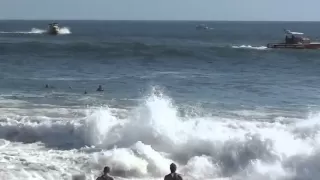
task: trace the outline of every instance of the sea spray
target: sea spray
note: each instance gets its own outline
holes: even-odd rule
[[[299,123],[293,124],[283,124],[276,122],[272,123],[263,121],[240,121],[235,118],[221,118],[217,116],[182,116],[177,109],[181,107],[161,91],[152,89],[152,93],[145,97],[141,104],[131,109],[119,109],[108,106],[98,107],[89,107],[82,118],[65,121],[64,119],[52,119],[48,118],[35,122],[30,119],[13,116],[1,122],[0,133],[1,138],[9,139],[13,142],[2,141],[0,151],[6,154],[1,162],[14,164],[11,170],[2,175],[13,179],[26,178],[34,176],[49,178],[57,178],[67,177],[72,171],[80,171],[85,172],[86,176],[92,179],[97,176],[104,166],[109,165],[112,170],[112,175],[126,179],[130,178],[137,179],[149,178],[154,179],[160,179],[169,171],[168,167],[171,162],[175,162],[178,166],[178,171],[185,177],[196,179],[213,179],[226,178],[249,179],[254,177],[264,179],[278,179],[305,176],[310,177],[318,173],[311,168],[319,166],[312,159],[318,160],[317,151],[311,151],[317,147],[317,135],[307,141],[295,137],[296,129],[314,127]],[[293,171],[307,167],[312,174],[308,175],[301,171],[294,175]],[[47,172],[33,171],[25,167],[25,163]],[[67,113],[56,108],[56,112],[61,112],[61,117]],[[126,110],[127,116],[123,117],[118,114]],[[309,117],[310,125],[316,115]],[[71,149],[66,147],[81,147],[81,149]],[[47,147],[57,149],[48,151]],[[19,172],[15,171],[21,168],[25,170]],[[26,142],[32,144],[23,144],[18,142]],[[53,112],[54,108],[49,111]]]

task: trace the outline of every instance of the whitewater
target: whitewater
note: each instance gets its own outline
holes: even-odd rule
[[[154,89],[138,106],[129,109],[113,108],[107,106],[86,108],[76,107],[70,108],[45,105],[29,107],[29,103],[17,101],[5,102],[6,108],[1,110],[0,135],[0,152],[1,156],[0,177],[13,180],[24,179],[70,179],[77,176],[92,180],[98,176],[105,165],[112,167],[113,175],[121,179],[162,179],[164,175],[168,173],[168,165],[172,162],[177,163],[179,172],[187,179],[297,179],[312,179],[318,175],[318,149],[320,141],[319,126],[317,120],[320,114],[313,114],[305,119],[293,118],[288,119],[279,115],[269,119],[270,113],[261,111],[244,111],[235,112],[233,117],[223,117],[218,114],[202,113],[196,107],[183,109],[184,113],[179,112],[179,108],[171,98]]]
[[[0,31],[0,34],[45,34],[48,32],[45,29],[33,28],[29,31]],[[63,35],[67,35],[72,33],[70,29],[71,28],[65,27],[61,27],[59,30],[58,34]]]

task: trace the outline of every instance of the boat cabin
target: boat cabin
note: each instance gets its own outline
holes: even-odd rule
[[[50,27],[58,26],[58,23],[51,23],[47,25]]]
[[[304,33],[297,32],[293,32],[287,31],[286,34],[285,43],[288,44],[308,44],[310,43],[310,39],[304,36]]]

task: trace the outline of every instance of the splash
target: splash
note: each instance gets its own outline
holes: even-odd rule
[[[70,29],[71,28],[65,27],[61,27],[59,31],[59,34],[71,34],[72,33]]]
[[[228,118],[217,116],[189,113],[179,113],[183,106],[176,103],[160,89],[154,88],[148,96],[144,97],[144,101],[132,109],[113,108],[107,105],[99,108],[93,107],[86,109],[64,109],[57,107],[28,109],[13,109],[1,110],[0,133],[0,153],[4,158],[0,158],[0,176],[9,179],[70,179],[78,174],[79,178],[95,179],[105,165],[111,166],[113,175],[121,179],[163,179],[164,175],[168,173],[168,167],[171,162],[175,162],[178,166],[178,171],[187,179],[251,179],[298,179],[304,177],[310,179],[318,179],[319,157],[320,134],[318,128],[314,127],[319,116],[317,113],[305,119],[291,123],[270,122],[248,119],[248,121],[239,118],[241,112],[236,116]],[[312,129],[312,134],[303,133]],[[70,114],[79,114],[79,116],[70,116]],[[192,111],[201,111],[196,108]]]

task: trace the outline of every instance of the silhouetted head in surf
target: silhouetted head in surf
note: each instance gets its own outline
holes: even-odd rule
[[[100,84],[97,90],[98,91],[103,91],[102,86]]]
[[[170,169],[171,173],[165,176],[164,179],[165,180],[183,180],[182,176],[180,174],[176,173],[177,168],[176,164],[172,163],[170,165]]]
[[[49,88],[49,85],[47,84],[46,83],[45,88]]]
[[[170,165],[170,169],[171,173],[175,173],[177,168],[176,164],[172,163]]]
[[[109,175],[110,171],[110,167],[106,166],[105,168],[104,166],[103,175],[97,178],[96,180],[114,180],[113,177],[112,177]]]
[[[104,171],[103,169],[104,174],[106,174],[110,173],[110,168],[111,167],[108,166],[104,167]]]

